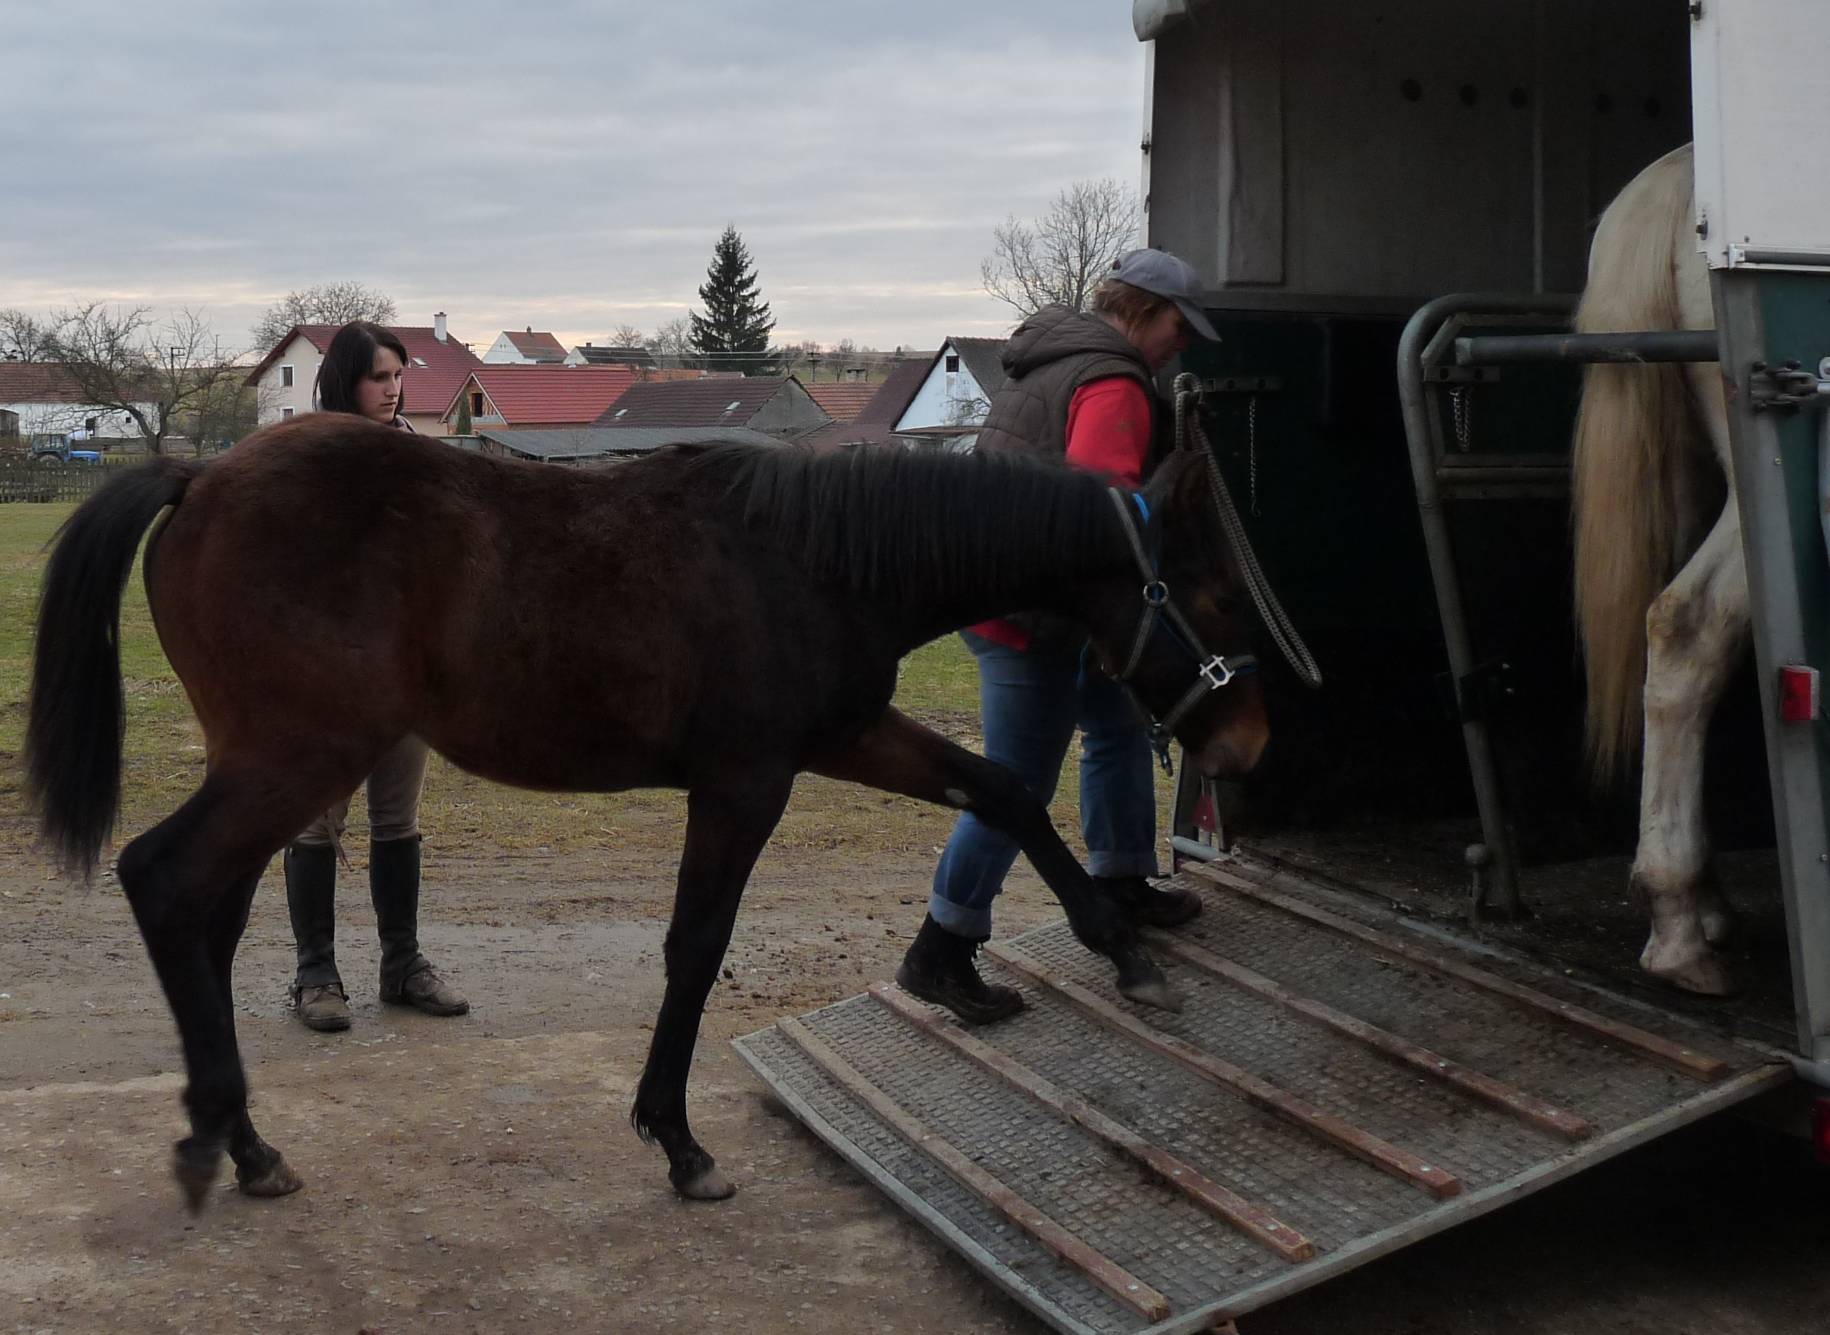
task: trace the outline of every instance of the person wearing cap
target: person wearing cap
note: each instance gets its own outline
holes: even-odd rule
[[[1083,732],[1080,807],[1090,873],[1139,925],[1176,926],[1198,913],[1201,900],[1190,890],[1156,888],[1156,797],[1146,724],[1119,685],[1102,674],[1080,628],[1045,613],[1023,613],[970,627],[962,636],[978,663],[985,756],[1012,769],[1045,804],[1052,798],[1075,729]],[[1060,459],[1129,487],[1141,486],[1161,457],[1165,415],[1156,397],[1154,376],[1186,345],[1191,333],[1218,338],[1199,306],[1199,279],[1191,266],[1166,251],[1140,248],[1121,257],[1094,289],[1088,312],[1051,304],[1018,325],[1001,356],[1009,379],[990,404],[975,449]],[[900,987],[975,1024],[998,1020],[1023,1009],[1021,993],[980,979],[973,960],[991,932],[992,905],[1019,850],[1013,840],[963,812],[937,865],[926,918],[895,976]]]

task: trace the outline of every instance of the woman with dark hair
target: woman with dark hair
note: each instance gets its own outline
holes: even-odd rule
[[[466,1014],[469,1003],[441,977],[419,949],[417,931],[420,882],[420,835],[416,818],[428,759],[427,743],[410,734],[383,755],[366,781],[371,836],[369,882],[381,946],[380,999],[442,1016]],[[334,957],[334,908],[336,867],[350,802],[347,796],[307,828],[284,850],[283,865],[298,962],[292,997],[298,1018],[310,1029],[332,1032],[348,1029],[352,1016]],[[346,324],[333,338],[318,374],[313,396],[320,411],[351,413],[410,433],[403,414],[403,380],[408,358],[402,341],[389,330],[364,320]]]
[[[1045,803],[1052,799],[1070,740],[1078,729],[1083,735],[1080,806],[1090,874],[1136,924],[1177,926],[1200,912],[1200,898],[1189,890],[1156,887],[1155,794],[1150,747],[1144,722],[1119,685],[1102,674],[1080,628],[1044,614],[1028,613],[976,625],[962,635],[978,663],[984,755],[1008,767]],[[1057,304],[1039,310],[1016,328],[1001,357],[1010,378],[991,402],[975,449],[1058,459],[1130,487],[1140,486],[1160,460],[1163,436],[1154,378],[1193,336],[1217,337],[1200,306],[1199,278],[1189,264],[1162,250],[1140,249],[1122,256],[1095,289],[1087,313]],[[1021,993],[980,979],[973,958],[991,931],[992,905],[1019,851],[1015,841],[967,813],[960,816],[935,872],[927,916],[895,977],[902,988],[977,1024],[1001,1019],[1023,1008]]]

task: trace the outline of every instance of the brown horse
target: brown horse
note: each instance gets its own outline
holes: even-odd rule
[[[1042,807],[1009,772],[948,742],[890,708],[899,658],[942,632],[1020,607],[1048,608],[1083,621],[1109,664],[1146,639],[1130,685],[1210,776],[1248,771],[1268,739],[1258,677],[1234,678],[1203,646],[1243,651],[1246,619],[1198,453],[1176,454],[1137,498],[1077,471],[1008,459],[869,449],[814,456],[791,448],[683,447],[609,471],[573,471],[474,456],[336,414],[267,427],[210,466],[162,459],[111,481],[70,518],[50,559],[39,616],[27,745],[28,780],[47,838],[69,864],[92,870],[118,809],[123,713],[117,642],[120,597],[142,534],[170,506],[146,547],[145,580],[159,635],[206,735],[207,776],[189,801],[121,851],[117,872],[182,1035],[191,1136],[177,1143],[175,1173],[196,1209],[228,1150],[245,1193],[283,1195],[301,1183],[250,1123],[230,997],[230,967],[262,868],[311,818],[354,789],[386,749],[411,732],[469,771],[503,783],[555,791],[684,787],[689,813],[666,954],[667,984],[631,1120],[667,1152],[673,1186],[689,1198],[720,1198],[733,1190],[688,1128],[685,1085],[703,1007],[729,941],[741,891],[802,770],[973,811],[1014,836],[1063,905],[1078,939],[1115,962],[1120,992],[1151,1005],[1179,1004],[1115,904],[1099,893],[1056,834]],[[1160,550],[1160,574],[1187,616],[1171,633],[1149,633],[1138,560]]]

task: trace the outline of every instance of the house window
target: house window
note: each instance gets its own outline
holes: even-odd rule
[[[473,416],[481,416],[484,411],[484,395],[479,391],[471,393],[471,411]]]
[[[282,419],[294,417],[295,412],[295,408],[288,406],[280,408],[280,415]]]
[[[97,431],[98,423],[98,419],[94,417],[85,418],[85,427],[86,431],[90,437],[94,437]]]
[[[281,365],[280,370],[280,388],[290,389],[294,387],[294,367],[290,365]]]
[[[960,369],[960,359],[958,355],[954,353],[949,353],[945,359],[945,371],[949,374],[956,374]]]

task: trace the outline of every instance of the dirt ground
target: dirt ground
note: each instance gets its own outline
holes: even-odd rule
[[[340,878],[341,959],[357,1022],[342,1036],[307,1033],[286,1012],[290,941],[276,868],[269,872],[238,960],[238,1022],[260,1128],[307,1180],[303,1192],[279,1201],[250,1201],[224,1186],[196,1219],[184,1214],[166,1168],[170,1144],[182,1131],[175,1035],[124,904],[106,881],[89,891],[48,877],[36,857],[0,858],[0,1331],[667,1331],[1035,1332],[1044,1329],[888,1203],[769,1099],[727,1040],[887,978],[921,915],[932,854],[799,850],[766,854],[744,903],[726,977],[709,1004],[692,1086],[696,1130],[740,1189],[729,1203],[689,1206],[667,1190],[662,1154],[638,1141],[626,1119],[662,984],[660,956],[673,867],[657,856],[429,853],[424,945],[474,1001],[471,1016],[445,1021],[378,1007],[361,844],[351,844],[358,865]],[[1822,1332],[1830,1309],[1830,1187],[1796,1147],[1732,1121],[1687,1133],[1241,1322],[1246,1335],[1352,1332],[1374,1335]],[[1026,871],[1012,880],[999,930],[1015,933],[1057,916],[1048,895]]]

